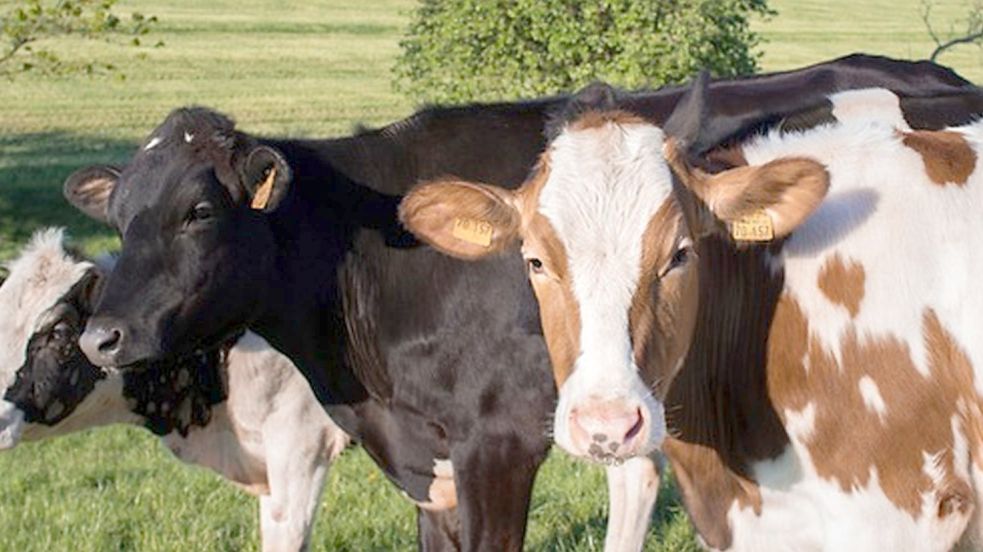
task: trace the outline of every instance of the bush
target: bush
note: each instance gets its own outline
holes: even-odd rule
[[[749,18],[774,14],[763,0],[424,0],[415,11],[395,69],[395,88],[420,100],[435,102],[453,102],[530,97],[572,91],[598,78],[629,89],[685,81],[702,67],[719,76],[754,73],[759,55],[755,49],[761,39],[749,28]]]

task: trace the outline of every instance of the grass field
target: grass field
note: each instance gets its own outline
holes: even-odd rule
[[[64,51],[97,54],[118,64],[126,76],[44,79],[28,77],[0,84],[0,258],[8,257],[39,225],[64,224],[90,253],[113,245],[110,233],[73,212],[60,198],[61,183],[72,170],[89,163],[121,161],[171,108],[190,103],[205,104],[233,114],[247,131],[321,137],[346,133],[355,123],[381,124],[409,114],[414,104],[390,90],[389,74],[410,0],[279,2],[249,0],[181,1],[167,3],[129,2],[120,8],[155,14],[162,20],[154,37],[165,40],[165,48],[141,50],[102,43],[60,42]],[[257,543],[256,507],[252,500],[208,473],[178,465],[150,436],[136,429],[106,428],[51,442],[25,445],[0,457],[0,550],[253,550]],[[920,21],[918,0],[832,0],[812,3],[801,0],[771,0],[780,15],[757,26],[765,38],[763,69],[786,69],[858,50],[921,59],[933,49]],[[415,529],[412,508],[381,475],[360,450],[348,451],[331,473],[314,539],[314,550],[407,550],[413,548]],[[554,454],[539,476],[533,502],[528,547],[533,550],[598,550],[602,546],[606,499],[602,471]],[[695,550],[692,534],[671,487],[664,487],[647,550]],[[971,45],[941,58],[973,81],[983,80],[983,54]],[[949,0],[936,5],[933,20],[942,32],[966,10],[967,2]]]

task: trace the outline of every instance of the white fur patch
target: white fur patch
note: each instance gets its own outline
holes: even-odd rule
[[[862,376],[858,382],[859,391],[868,409],[877,414],[883,422],[886,415],[887,408],[882,396],[876,383],[870,376]]]
[[[870,120],[892,125],[900,129],[909,130],[909,126],[905,120],[900,105],[900,98],[891,91],[881,88],[872,88],[846,91],[830,95],[829,99],[833,105],[832,115],[840,122]]]
[[[145,152],[153,148],[158,145],[163,141],[160,137],[153,137],[147,144],[144,148]]]
[[[0,398],[0,450],[10,449],[17,445],[24,427],[24,412],[13,404]]]
[[[633,354],[628,318],[631,301],[637,289],[641,271],[642,237],[652,217],[670,195],[672,183],[670,172],[662,156],[663,132],[653,125],[607,123],[598,127],[566,131],[555,139],[550,149],[550,173],[540,195],[539,212],[549,220],[565,249],[581,320],[580,353],[571,376],[562,385],[555,421],[557,443],[571,451],[568,423],[569,408],[588,397],[633,399],[652,413],[648,443],[657,446],[666,433],[662,409],[639,377]]]
[[[185,131],[184,135],[184,139],[186,143],[190,143],[192,142],[194,138],[194,134]]]

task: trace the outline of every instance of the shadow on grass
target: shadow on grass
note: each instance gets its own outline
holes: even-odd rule
[[[64,181],[75,170],[93,164],[125,162],[137,146],[135,142],[104,137],[80,135],[60,132],[0,135],[0,259],[9,259],[37,229],[48,226],[65,226],[73,240],[90,254],[115,244],[114,234],[107,228],[81,214],[63,199],[61,190]]]

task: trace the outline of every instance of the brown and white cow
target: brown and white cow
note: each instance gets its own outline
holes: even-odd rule
[[[41,230],[10,265],[10,273],[0,290],[0,450],[12,448],[20,442],[41,440],[112,423],[140,424],[156,434],[175,456],[185,462],[209,468],[259,499],[263,551],[295,551],[307,548],[328,467],[350,440],[328,417],[300,373],[289,360],[256,335],[248,331],[222,354],[214,352],[172,362],[151,364],[129,372],[105,371],[89,363],[76,342],[91,311],[91,296],[105,268],[80,258],[64,249],[61,229]]]
[[[632,456],[662,444],[674,468],[688,510],[702,538],[711,548],[743,550],[940,550],[983,547],[978,488],[983,482],[983,415],[980,411],[983,369],[983,301],[972,276],[983,273],[983,171],[977,170],[983,122],[938,132],[909,130],[903,118],[859,110],[837,123],[793,133],[774,132],[733,147],[726,158],[739,165],[714,175],[692,166],[684,148],[698,136],[704,114],[702,86],[697,86],[662,129],[608,105],[578,113],[564,124],[529,181],[517,192],[471,182],[438,182],[421,187],[403,202],[403,219],[416,234],[443,251],[464,258],[480,258],[520,238],[540,304],[556,376],[563,384],[555,422],[557,443],[575,454],[596,458]],[[668,412],[669,438],[662,432],[661,411]]]

